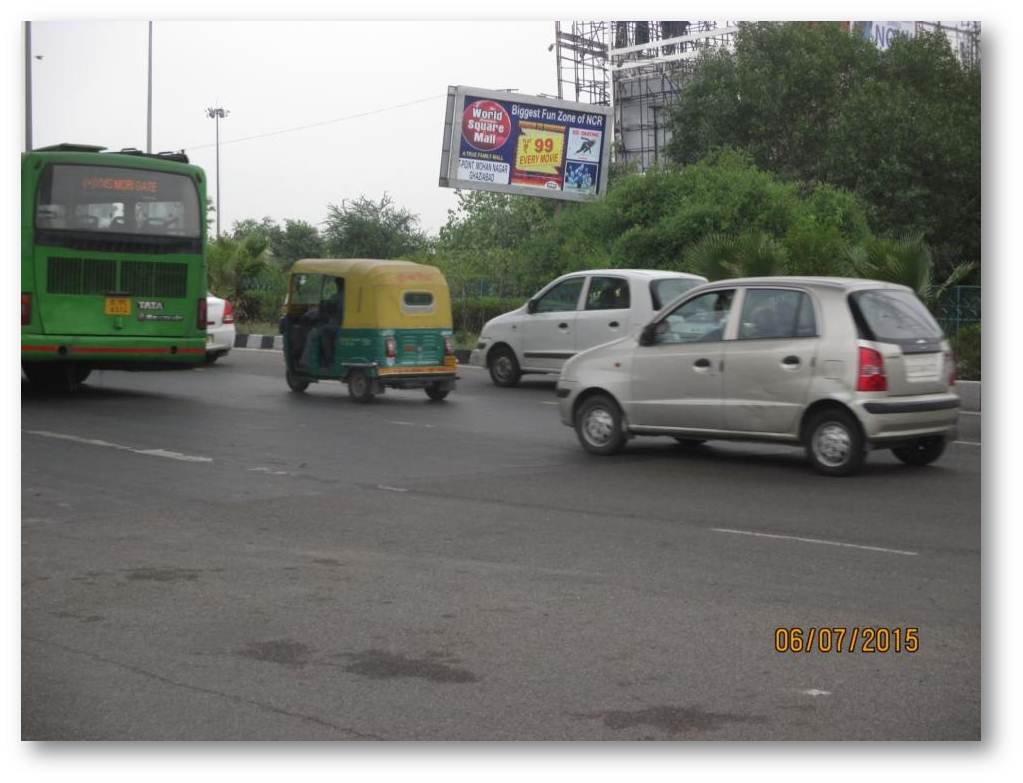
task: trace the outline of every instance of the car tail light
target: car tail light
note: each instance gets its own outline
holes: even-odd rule
[[[864,347],[859,347],[859,367],[857,383],[857,391],[887,391],[887,382],[883,359],[880,353],[876,350]]]
[[[234,309],[232,304],[229,300],[225,300],[222,322],[225,324],[234,324]]]
[[[396,341],[394,337],[387,337],[385,340],[385,353],[386,357],[392,359],[396,357]]]
[[[31,321],[31,301],[32,297],[31,293],[22,292],[21,297],[21,326],[29,325]]]
[[[956,383],[955,360],[954,353],[950,351],[945,354],[946,367],[948,368],[948,385],[952,386]]]
[[[205,297],[202,297],[197,300],[197,317],[196,321],[197,327],[201,330],[205,330],[207,325],[207,301]]]
[[[453,341],[451,335],[444,335],[444,352],[446,356],[454,355],[454,348]]]

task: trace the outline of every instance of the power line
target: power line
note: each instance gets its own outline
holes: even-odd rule
[[[247,137],[220,141],[220,146],[260,139],[303,130],[373,115],[395,110],[447,97],[445,93],[415,100],[405,103],[351,115],[295,127],[287,128]],[[216,144],[200,144],[182,148],[188,151],[214,147]]]

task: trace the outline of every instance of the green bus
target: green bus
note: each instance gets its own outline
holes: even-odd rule
[[[22,266],[22,368],[32,386],[78,386],[93,369],[155,370],[189,368],[205,360],[207,288],[206,255],[206,179],[201,167],[190,165],[184,153],[145,154],[133,149],[106,153],[103,147],[63,144],[33,150],[22,155],[21,208]]]

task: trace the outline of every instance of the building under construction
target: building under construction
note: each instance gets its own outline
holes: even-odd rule
[[[662,161],[670,137],[668,113],[701,53],[733,47],[739,23],[727,21],[574,21],[555,23],[555,41],[558,76],[558,98],[613,106],[614,130],[613,160],[644,170]],[[980,24],[975,22],[842,22],[843,27],[885,49],[893,35],[913,35],[921,29],[944,31],[959,59],[970,66],[979,64]]]

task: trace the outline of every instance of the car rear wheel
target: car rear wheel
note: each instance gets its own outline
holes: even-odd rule
[[[806,430],[807,434],[806,447],[808,458],[816,470],[824,475],[841,476],[851,475],[860,469],[866,457],[864,440],[857,422],[851,413],[837,408],[821,410],[813,416]]]
[[[612,398],[602,393],[588,398],[581,405],[576,416],[575,427],[579,441],[584,448],[591,453],[602,456],[611,455],[621,450],[625,443],[626,438],[622,430],[622,415],[618,406]]]
[[[362,403],[370,403],[374,398],[374,394],[371,380],[365,372],[357,369],[350,372],[348,379],[348,388],[350,396],[356,401]]]
[[[942,436],[921,437],[908,446],[892,448],[892,452],[899,460],[908,465],[917,466],[925,466],[935,461],[943,454],[946,443]]]
[[[302,378],[289,370],[286,373],[286,380],[289,387],[292,391],[300,393],[305,391],[310,384],[309,380]]]
[[[488,367],[493,383],[500,387],[511,387],[516,385],[521,377],[521,371],[515,355],[509,348],[499,347],[491,351],[488,358]]]

